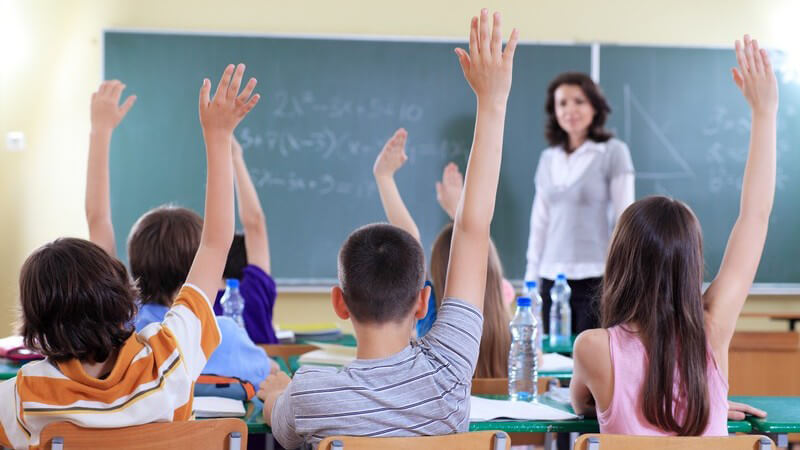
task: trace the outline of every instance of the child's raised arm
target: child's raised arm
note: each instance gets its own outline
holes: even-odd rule
[[[186,281],[198,287],[206,294],[215,293],[222,275],[234,233],[234,189],[231,147],[232,132],[238,124],[260,99],[259,94],[251,95],[256,85],[256,80],[252,77],[239,95],[239,91],[244,71],[244,65],[240,63],[234,72],[234,65],[229,65],[224,71],[213,98],[210,98],[211,83],[208,79],[204,79],[199,96],[199,114],[206,146],[207,168],[206,198],[202,233],[199,247]]]
[[[442,180],[436,183],[436,197],[439,204],[452,220],[454,218],[463,187],[463,176],[459,170],[458,166],[454,163],[450,161],[443,170]]]
[[[766,51],[759,48],[758,43],[745,34],[743,46],[736,40],[736,55],[739,68],[733,70],[733,78],[750,106],[752,120],[749,155],[744,172],[739,215],[730,235],[719,273],[704,294],[704,301],[707,312],[706,325],[713,351],[725,374],[727,374],[727,363],[728,347],[734,332],[735,325],[755,276],[765,243],[770,215],[774,199],[776,172],[776,118],[778,106],[778,92],[776,79]]]
[[[407,159],[405,148],[407,133],[405,129],[399,128],[385,144],[375,161],[373,168],[373,172],[379,192],[380,198],[389,222],[411,234],[416,240],[420,242],[420,233],[398,190],[394,177],[395,172],[404,165]]]
[[[125,85],[117,80],[103,82],[91,98],[91,126],[85,200],[85,212],[89,233],[90,241],[101,247],[110,255],[116,256],[115,239],[111,216],[110,198],[109,155],[110,143],[113,131],[119,124],[133,105],[136,99],[135,95],[129,96],[122,105],[118,105]]]
[[[504,52],[502,46],[500,13],[494,13],[492,31],[489,27],[488,11],[483,9],[479,18],[472,17],[468,53],[462,49],[456,49],[465,77],[477,96],[477,115],[472,148],[467,166],[464,189],[456,213],[445,291],[445,297],[454,297],[469,302],[482,310],[485,290],[490,228],[494,209],[501,162],[506,106],[511,86],[513,59],[518,37],[517,30],[513,31]]]
[[[271,263],[266,219],[256,190],[252,181],[244,159],[241,145],[234,137],[232,141],[233,164],[235,172],[235,181],[240,219],[244,228],[245,238],[245,245],[247,256],[247,263],[257,266],[267,273],[271,272]]]

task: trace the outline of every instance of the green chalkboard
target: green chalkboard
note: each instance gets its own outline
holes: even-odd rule
[[[464,167],[474,125],[475,99],[461,72],[452,48],[465,43],[392,40],[366,40],[150,33],[107,31],[104,36],[104,78],[123,80],[139,100],[113,138],[111,161],[113,219],[117,236],[125,237],[134,221],[148,209],[170,201],[202,212],[205,175],[204,149],[197,114],[197,93],[203,76],[216,80],[226,63],[246,62],[248,75],[257,77],[262,101],[236,130],[268,219],[274,275],[281,284],[324,284],[336,278],[336,254],[345,237],[359,225],[385,220],[370,169],[385,139],[399,126],[409,130],[409,163],[396,175],[399,186],[418,224],[427,250],[447,218],[436,203],[434,185],[446,163],[452,159]],[[544,96],[548,81],[563,70],[590,70],[590,46],[523,44],[517,50],[506,132],[505,153],[493,233],[510,278],[520,279],[524,270],[535,165],[543,148]],[[119,240],[118,253],[126,259],[124,238]]]
[[[628,143],[636,170],[636,198],[652,194],[664,194],[686,201],[696,213],[703,227],[706,280],[712,279],[718,270],[730,230],[737,217],[742,176],[749,146],[750,116],[747,104],[732,82],[730,68],[736,65],[732,49],[667,48],[657,47],[602,46],[600,52],[600,82],[614,110],[609,123],[619,137]],[[780,106],[778,124],[778,164],[776,197],[765,250],[756,279],[760,283],[800,283],[800,235],[800,209],[798,205],[800,184],[800,82],[790,81],[781,69],[783,55],[775,53],[773,57],[780,84]]]

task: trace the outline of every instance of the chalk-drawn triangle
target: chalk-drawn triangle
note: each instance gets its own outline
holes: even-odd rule
[[[678,166],[672,171],[669,167],[664,170],[636,170],[636,178],[644,180],[667,180],[685,178],[693,178],[695,175],[689,164],[678,151],[668,138],[657,123],[639,101],[633,93],[629,84],[625,84],[623,88],[624,98],[624,113],[625,139],[630,145],[632,138],[632,112],[636,112],[641,117],[645,124],[647,129],[654,135],[657,140],[665,149],[670,160]]]

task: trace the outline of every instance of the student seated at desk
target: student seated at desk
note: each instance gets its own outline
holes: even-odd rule
[[[743,47],[736,41],[736,55],[739,68],[733,70],[733,78],[752,110],[750,150],[743,178],[739,216],[731,232],[718,274],[706,291],[702,292],[704,265],[700,224],[691,210],[679,201],[659,196],[649,197],[635,202],[624,211],[617,224],[609,250],[600,305],[602,329],[588,330],[580,334],[574,345],[574,373],[570,387],[573,407],[578,414],[597,414],[601,433],[656,435],[727,435],[728,351],[738,318],[755,276],[764,245],[775,192],[777,84],[767,53],[746,35]]]
[[[386,224],[367,225],[356,230],[347,238],[339,253],[339,286],[332,288],[333,307],[340,318],[351,318],[358,342],[356,360],[343,368],[301,367],[291,381],[283,374],[273,375],[262,385],[258,395],[264,400],[265,419],[279,443],[287,448],[295,448],[306,442],[316,446],[325,436],[340,434],[382,437],[448,434],[467,431],[471,379],[478,356],[491,220],[493,215],[501,160],[505,110],[511,83],[513,55],[518,33],[513,32],[504,52],[502,48],[499,13],[494,15],[494,30],[490,35],[488,11],[482,10],[480,18],[472,18],[469,51],[457,50],[466,79],[476,94],[478,103],[474,141],[468,164],[465,187],[455,219],[452,249],[442,306],[433,328],[419,341],[411,341],[413,323],[426,314],[430,287],[424,287],[425,269],[423,249],[415,238],[398,227]]]
[[[506,378],[508,374],[508,357],[511,340],[509,329],[509,317],[505,299],[508,295],[502,266],[494,244],[490,241],[487,269],[487,277],[484,298],[483,325],[479,355],[474,376],[478,378]],[[373,170],[384,210],[390,223],[408,232],[421,244],[419,229],[404,202],[393,175],[406,163],[405,145],[407,138],[407,131],[399,128],[386,143],[376,159]],[[453,223],[444,226],[434,241],[429,262],[431,294],[428,303],[428,313],[416,322],[417,338],[423,338],[435,322],[442,301],[453,231]],[[454,218],[463,187],[463,178],[455,164],[451,163],[444,168],[442,181],[436,183],[437,199],[440,205],[450,217]],[[514,294],[512,286],[510,296],[513,301]]]
[[[229,252],[223,278],[239,280],[239,290],[244,302],[243,321],[248,335],[256,344],[274,344],[278,343],[273,324],[273,310],[277,295],[276,284],[270,275],[271,265],[266,219],[256,190],[253,184],[243,156],[242,147],[234,136],[232,146],[238,207],[240,220],[244,228],[244,233],[236,233]],[[216,315],[223,316],[223,309],[220,300],[225,291],[223,287],[217,294],[214,309]]]
[[[178,291],[185,281],[201,241],[203,219],[193,211],[175,206],[161,206],[144,213],[132,227],[128,241],[128,251],[131,273],[139,290],[141,305],[135,319],[135,329],[140,332],[149,324],[163,321]],[[103,82],[91,102],[93,134],[90,143],[87,177],[86,204],[86,216],[91,240],[112,255],[116,256],[116,246],[111,216],[109,189],[110,180],[108,166],[111,134],[124,117],[117,109],[119,94],[125,86],[118,81]],[[217,320],[223,337],[221,346],[210,358],[202,374],[234,377],[246,381],[257,387],[271,371],[279,369],[277,364],[270,360],[262,349],[252,342],[245,331],[229,318],[220,316]]]
[[[123,427],[149,423],[190,420],[192,413],[192,387],[211,354],[221,340],[208,295],[216,291],[234,231],[233,192],[233,172],[230,154],[230,136],[236,125],[258,101],[258,95],[250,97],[256,83],[252,79],[237,98],[244,69],[242,65],[234,72],[232,64],[226,70],[213,101],[209,101],[210,81],[204,80],[199,106],[208,164],[205,219],[199,246],[185,283],[162,322],[153,324],[136,334],[130,324],[136,312],[136,291],[123,264],[107,250],[89,241],[72,238],[58,239],[35,250],[24,263],[20,275],[21,331],[26,345],[45,355],[47,359],[23,365],[16,378],[0,383],[0,446],[18,449],[38,448],[41,430],[50,423],[68,421],[82,427],[97,428]],[[105,96],[112,114],[104,116],[104,120],[115,126],[133,102],[129,97],[120,109],[118,103],[122,89],[120,84],[104,84],[94,98]],[[109,142],[109,129],[97,130],[93,121],[92,141]]]

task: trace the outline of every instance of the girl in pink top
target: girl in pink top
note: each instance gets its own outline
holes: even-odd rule
[[[738,70],[733,68],[733,79],[749,104],[752,114],[750,149],[743,179],[739,216],[731,232],[725,254],[717,276],[706,291],[702,292],[703,262],[701,229],[696,217],[684,203],[664,197],[649,197],[633,203],[620,217],[611,242],[604,277],[600,309],[602,329],[588,330],[579,336],[574,345],[574,374],[570,387],[572,404],[577,414],[593,415],[596,411],[602,433],[649,435],[727,435],[728,348],[740,312],[756,273],[766,237],[774,197],[776,165],[776,118],[778,103],[777,84],[767,53],[745,34],[743,47],[738,40],[735,45]]]

